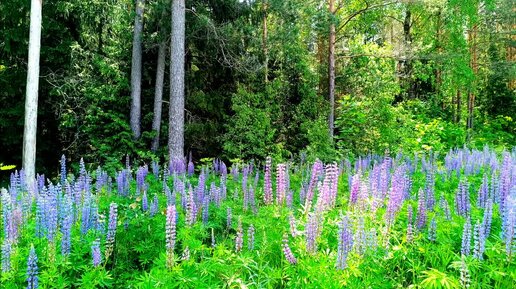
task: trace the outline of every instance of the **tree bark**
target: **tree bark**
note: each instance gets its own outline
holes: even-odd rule
[[[130,124],[134,139],[138,139],[141,134],[141,90],[142,56],[142,44],[143,22],[145,0],[136,0],[135,8],[136,12],[134,26],[132,57],[131,80],[131,101]]]
[[[28,60],[27,84],[26,88],[25,113],[23,143],[23,166],[25,173],[26,181],[29,185],[34,181],[35,177],[36,140],[37,126],[38,97],[39,77],[40,48],[41,44],[42,3],[42,0],[31,0],[30,25],[29,47]]]
[[[165,66],[166,54],[166,41],[164,38],[159,45],[158,54],[157,67],[155,89],[154,107],[152,128],[155,133],[155,135],[152,141],[151,148],[152,151],[156,151],[159,147],[160,131],[161,127],[162,107],[162,100],[164,81]]]
[[[460,123],[461,119],[461,101],[462,103],[461,97],[461,93],[459,89],[457,90],[456,101],[456,106],[455,119],[455,123]]]
[[[185,70],[184,66],[185,60],[185,0],[172,0],[171,38],[170,67],[170,85],[169,124],[169,138],[168,140],[169,160],[180,159],[184,158],[184,113],[185,91],[184,82]]]
[[[332,22],[330,24],[329,34],[328,53],[328,81],[329,99],[330,105],[329,120],[329,134],[332,139],[334,135],[334,123],[335,101],[335,46],[336,30],[335,25],[332,18]],[[329,0],[329,11],[333,16],[335,12],[335,0]]]
[[[468,89],[468,99],[467,106],[468,110],[467,127],[467,136],[469,142],[470,141],[473,128],[474,115],[475,99],[476,95],[475,94],[475,85],[471,85],[473,86]],[[474,78],[476,78],[478,72],[477,55],[477,43],[476,39],[477,35],[477,25],[475,24],[472,29],[469,33],[469,39],[471,47],[470,50],[471,57],[470,66],[473,72]]]
[[[407,6],[403,26],[403,32],[404,54],[404,59],[401,66],[402,68],[402,74],[404,81],[404,85],[407,91],[407,96],[411,99],[415,98],[415,89],[414,84],[412,80],[412,66],[411,53],[412,55],[411,46],[412,41],[411,28],[412,23],[411,16],[411,12]]]

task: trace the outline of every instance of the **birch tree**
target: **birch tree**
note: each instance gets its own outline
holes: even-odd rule
[[[25,105],[25,117],[23,141],[23,167],[25,171],[26,179],[28,184],[33,183],[35,176],[36,139],[37,125],[38,97],[39,75],[40,48],[41,44],[42,3],[42,0],[31,0],[30,25],[29,48],[26,94]]]
[[[131,101],[130,124],[134,139],[138,139],[141,134],[140,121],[141,123],[141,89],[142,67],[142,44],[143,22],[145,0],[136,0],[136,13],[135,18],[133,40],[132,57],[131,80]]]

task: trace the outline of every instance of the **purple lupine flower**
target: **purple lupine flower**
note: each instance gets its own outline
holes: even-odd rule
[[[353,238],[354,248],[359,255],[363,255],[366,251],[367,247],[367,238],[365,228],[365,220],[363,215],[355,219],[355,224],[356,230],[355,230]]]
[[[182,260],[186,261],[190,260],[190,250],[188,246],[186,246],[182,254],[181,259]]]
[[[470,287],[471,281],[469,271],[467,267],[467,265],[465,261],[465,257],[463,254],[461,257],[460,282],[461,288],[466,288],[466,289]]]
[[[276,203],[280,206],[284,204],[286,193],[287,186],[286,181],[287,176],[285,175],[287,174],[286,169],[286,164],[278,164],[277,166],[276,173],[277,171],[276,180]]]
[[[188,174],[190,177],[193,176],[193,175],[195,171],[195,167],[192,161],[190,160],[188,164]]]
[[[226,218],[226,227],[228,231],[232,226],[232,212],[231,207],[227,207]]]
[[[215,248],[216,244],[215,236],[214,234],[214,230],[215,229],[211,228],[211,247],[214,248]]]
[[[1,248],[1,271],[2,273],[6,273],[10,271],[11,269],[11,262],[12,246],[11,242],[8,238],[4,238]]]
[[[286,232],[283,236],[282,250],[284,255],[286,259],[291,265],[295,265],[297,264],[297,260],[288,244],[288,236]]]
[[[474,239],[474,244],[473,257],[478,260],[483,260],[483,254],[485,250],[485,238],[484,233],[479,221],[476,222],[474,229],[474,233],[473,237]]]
[[[407,226],[406,239],[408,243],[412,242],[414,236],[413,235],[413,210],[411,205],[409,204],[407,208]]]
[[[170,190],[170,189],[167,184],[166,181],[163,181],[163,189],[165,193],[167,200],[167,206],[173,204],[175,204],[175,197]]]
[[[102,257],[100,247],[100,239],[97,239],[93,241],[91,248],[92,259],[92,263],[94,267],[99,267],[102,262]]]
[[[477,202],[477,206],[480,208],[485,208],[489,195],[489,188],[486,174],[484,174],[482,183],[479,189],[478,193]]]
[[[418,192],[418,203],[417,222],[417,227],[420,231],[422,229],[426,226],[427,218],[426,205],[425,194],[424,192],[421,188]]]
[[[28,286],[27,284],[27,289],[36,289],[39,287],[38,278],[38,264],[37,266],[38,259],[33,245],[31,243],[31,246],[28,258],[27,265],[27,269],[26,273],[27,279],[26,279]]]
[[[241,218],[239,218],[235,241],[235,250],[236,252],[240,252],[242,250],[243,244],[243,230],[242,225]]]
[[[512,253],[513,247],[513,242],[516,237],[516,187],[512,190],[511,194],[507,195],[506,199],[504,203],[504,208],[502,218],[502,237],[505,242],[506,248],[506,253],[509,257]]]
[[[65,184],[67,175],[66,164],[66,158],[64,154],[61,157],[60,166],[61,164],[61,176],[60,174],[61,184],[63,185]]]
[[[248,229],[247,233],[248,245],[248,250],[252,251],[253,249],[254,251],[254,245],[255,239],[254,235],[255,233],[255,229],[252,223]]]
[[[455,199],[456,203],[456,207],[457,213],[458,214],[465,217],[470,215],[469,214],[471,209],[470,207],[469,192],[469,184],[465,181],[461,181],[458,188]]]
[[[273,200],[272,184],[271,169],[272,163],[272,159],[269,157],[267,157],[266,162],[265,168],[264,183],[264,202],[267,206],[268,205],[272,204]]]
[[[350,187],[350,195],[349,204],[352,205],[356,204],[358,200],[361,185],[360,180],[360,172],[358,172],[358,173],[352,176],[352,179]]]
[[[148,211],[149,207],[148,203],[148,199],[146,190],[143,191],[142,202],[142,209],[144,212]]]
[[[310,211],[313,198],[314,194],[314,190],[318,181],[318,179],[323,170],[323,164],[320,160],[316,160],[313,165],[312,168],[311,176],[306,195],[305,202],[305,213],[309,212]]]
[[[435,172],[434,165],[430,164],[431,166],[426,173],[425,191],[426,195],[427,207],[428,210],[433,211],[435,203]]]
[[[61,230],[62,232],[61,245],[61,253],[64,257],[70,254],[71,246],[71,230],[73,223],[73,215],[71,214],[67,214],[63,220],[62,222],[62,226]]]
[[[159,209],[159,202],[157,194],[155,194],[153,199],[151,203],[150,210],[150,217],[155,216]]]
[[[190,187],[188,195],[188,198],[186,206],[186,222],[188,226],[192,226],[195,223],[197,214],[197,208],[196,204],[194,200],[194,194]]]
[[[159,176],[160,166],[158,162],[154,160],[155,161],[152,161],[151,165],[154,177],[157,179],[159,178]]]
[[[170,268],[172,267],[174,259],[174,251],[176,239],[176,232],[177,214],[176,210],[175,205],[170,205],[167,207],[166,220],[166,237],[167,259],[167,267]]]
[[[307,252],[312,253],[310,254],[315,254],[317,250],[317,242],[318,228],[318,224],[317,215],[313,213],[309,213],[308,220],[305,226],[306,248]]]
[[[106,238],[106,247],[105,256],[107,260],[113,252],[115,243],[116,232],[118,215],[117,210],[117,204],[115,203],[111,203],[110,206],[109,216],[108,227]]]
[[[511,174],[513,165],[512,164],[512,159],[510,154],[506,151],[504,151],[503,156],[502,168],[501,168],[499,180],[500,194],[500,201],[501,207],[500,205],[501,212],[504,209],[507,196],[509,195],[511,188]]]
[[[462,255],[468,256],[470,255],[471,245],[471,233],[472,235],[471,228],[471,223],[469,218],[468,218],[465,223],[463,229],[461,252]]]
[[[428,232],[428,240],[432,242],[435,242],[437,238],[437,231],[436,233],[437,227],[435,217],[431,220]]]
[[[352,231],[348,223],[348,218],[345,216],[341,216],[341,221],[339,222],[338,243],[338,247],[336,267],[340,270],[344,270],[347,265],[347,257],[353,246],[353,236]]]
[[[493,203],[492,199],[488,199],[485,207],[482,225],[483,234],[486,239],[489,237],[491,230],[492,219],[493,209]]]
[[[202,202],[202,221],[204,225],[207,225],[209,218],[209,196],[205,196]]]
[[[290,212],[289,217],[289,223],[290,233],[293,238],[295,238],[296,237],[298,233],[296,224],[296,220],[292,212]]]

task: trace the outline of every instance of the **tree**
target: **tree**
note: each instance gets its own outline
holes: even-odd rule
[[[25,118],[23,142],[23,167],[25,171],[26,179],[28,184],[33,183],[35,176],[36,139],[37,125],[38,97],[39,75],[39,66],[41,42],[42,5],[42,0],[31,0],[30,25],[29,48],[26,95],[25,104]]]
[[[180,159],[184,158],[184,115],[185,93],[184,83],[185,71],[184,67],[185,59],[185,0],[172,0],[171,36],[170,67],[170,92],[169,115],[169,135],[168,142],[169,160]]]
[[[143,23],[143,19],[145,0],[136,0],[135,8],[136,12],[134,26],[131,74],[131,101],[130,124],[134,139],[138,139],[141,134],[140,121],[141,123],[141,89],[142,67],[142,45]]]
[[[160,21],[160,34],[161,38],[158,50],[157,69],[156,74],[155,93],[154,104],[153,116],[152,129],[154,131],[155,135],[152,141],[151,147],[152,151],[157,151],[159,146],[159,142],[161,126],[162,104],[162,100],[164,80],[165,68],[166,49],[167,49],[165,33],[163,33],[164,29],[163,25],[163,21]],[[164,19],[166,15],[164,11],[162,15],[162,20]]]
[[[336,33],[335,24],[332,18],[330,25],[329,39],[328,50],[328,63],[329,99],[330,104],[329,123],[329,129],[330,137],[333,137],[334,133],[334,124],[335,102],[335,44]],[[335,8],[335,0],[329,0],[329,11],[333,17],[336,11]]]

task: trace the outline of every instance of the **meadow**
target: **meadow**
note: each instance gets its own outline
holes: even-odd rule
[[[139,166],[126,159],[125,168],[111,175],[101,168],[80,161],[78,173],[73,173],[63,155],[60,172],[53,180],[39,174],[35,183],[26,184],[23,171],[12,172],[8,190],[2,190],[1,272],[0,288],[347,288],[514,288],[516,275],[516,150],[496,152],[486,146],[483,150],[457,149],[440,154],[436,153],[408,155],[369,155],[352,160],[347,159],[326,163],[301,160],[278,163],[269,158],[262,162],[234,163],[229,167],[217,158],[196,164],[183,158],[164,165],[156,162]]]

